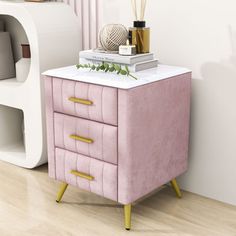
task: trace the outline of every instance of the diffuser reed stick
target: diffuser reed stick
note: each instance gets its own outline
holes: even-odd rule
[[[143,14],[144,2],[145,1],[141,0],[140,14],[140,20],[142,20],[143,16]]]
[[[141,20],[143,21],[144,20],[145,12],[146,8],[147,0],[142,0],[142,11]]]
[[[142,20],[144,20],[145,12],[146,8],[147,0],[141,0],[140,13],[139,18],[138,15],[137,0],[131,0],[132,7],[136,22],[138,20],[144,21]]]
[[[137,11],[137,5],[136,0],[131,0],[133,11],[135,18],[135,20],[138,20]]]

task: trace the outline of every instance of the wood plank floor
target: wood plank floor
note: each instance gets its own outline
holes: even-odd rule
[[[137,203],[133,208],[132,221],[132,231],[128,232],[123,229],[123,208],[115,203],[90,193],[71,187],[70,186],[64,196],[63,200],[59,205],[55,201],[55,196],[58,189],[58,183],[48,178],[46,165],[33,170],[27,170],[0,161],[0,236],[96,236],[111,236],[122,235],[167,236],[236,236],[236,207],[231,206],[186,192],[184,192],[184,197],[180,200],[176,198],[171,188],[167,187],[163,188],[146,199]]]

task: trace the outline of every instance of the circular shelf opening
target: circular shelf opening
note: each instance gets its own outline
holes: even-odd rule
[[[24,29],[20,22],[14,17],[7,15],[0,15],[0,44],[1,42],[0,49],[0,56],[2,67],[0,65],[0,83],[4,83],[12,85],[14,84],[16,85],[26,81],[30,70],[31,60],[29,57],[23,59],[23,54],[22,45],[28,45],[29,43],[28,38]],[[9,43],[10,40],[10,45]]]

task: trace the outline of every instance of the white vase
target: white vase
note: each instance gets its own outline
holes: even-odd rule
[[[27,58],[21,58],[16,64],[16,77],[17,81],[22,82],[23,82],[27,79],[29,72],[31,59]]]
[[[15,76],[15,72],[13,55],[11,43],[10,34],[7,32],[0,32],[0,80],[3,79],[14,78]]]
[[[30,56],[30,48],[28,44],[23,44],[22,47],[22,52],[23,58],[22,58],[17,62],[15,66],[16,68],[16,77],[17,81],[22,82],[24,82],[27,78],[29,73],[31,61]]]

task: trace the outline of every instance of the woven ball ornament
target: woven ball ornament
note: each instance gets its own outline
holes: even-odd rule
[[[118,51],[120,45],[125,45],[128,38],[128,31],[125,26],[124,26],[121,24],[107,24],[109,25],[105,25],[100,31],[99,36],[100,43],[104,50],[109,51]]]

